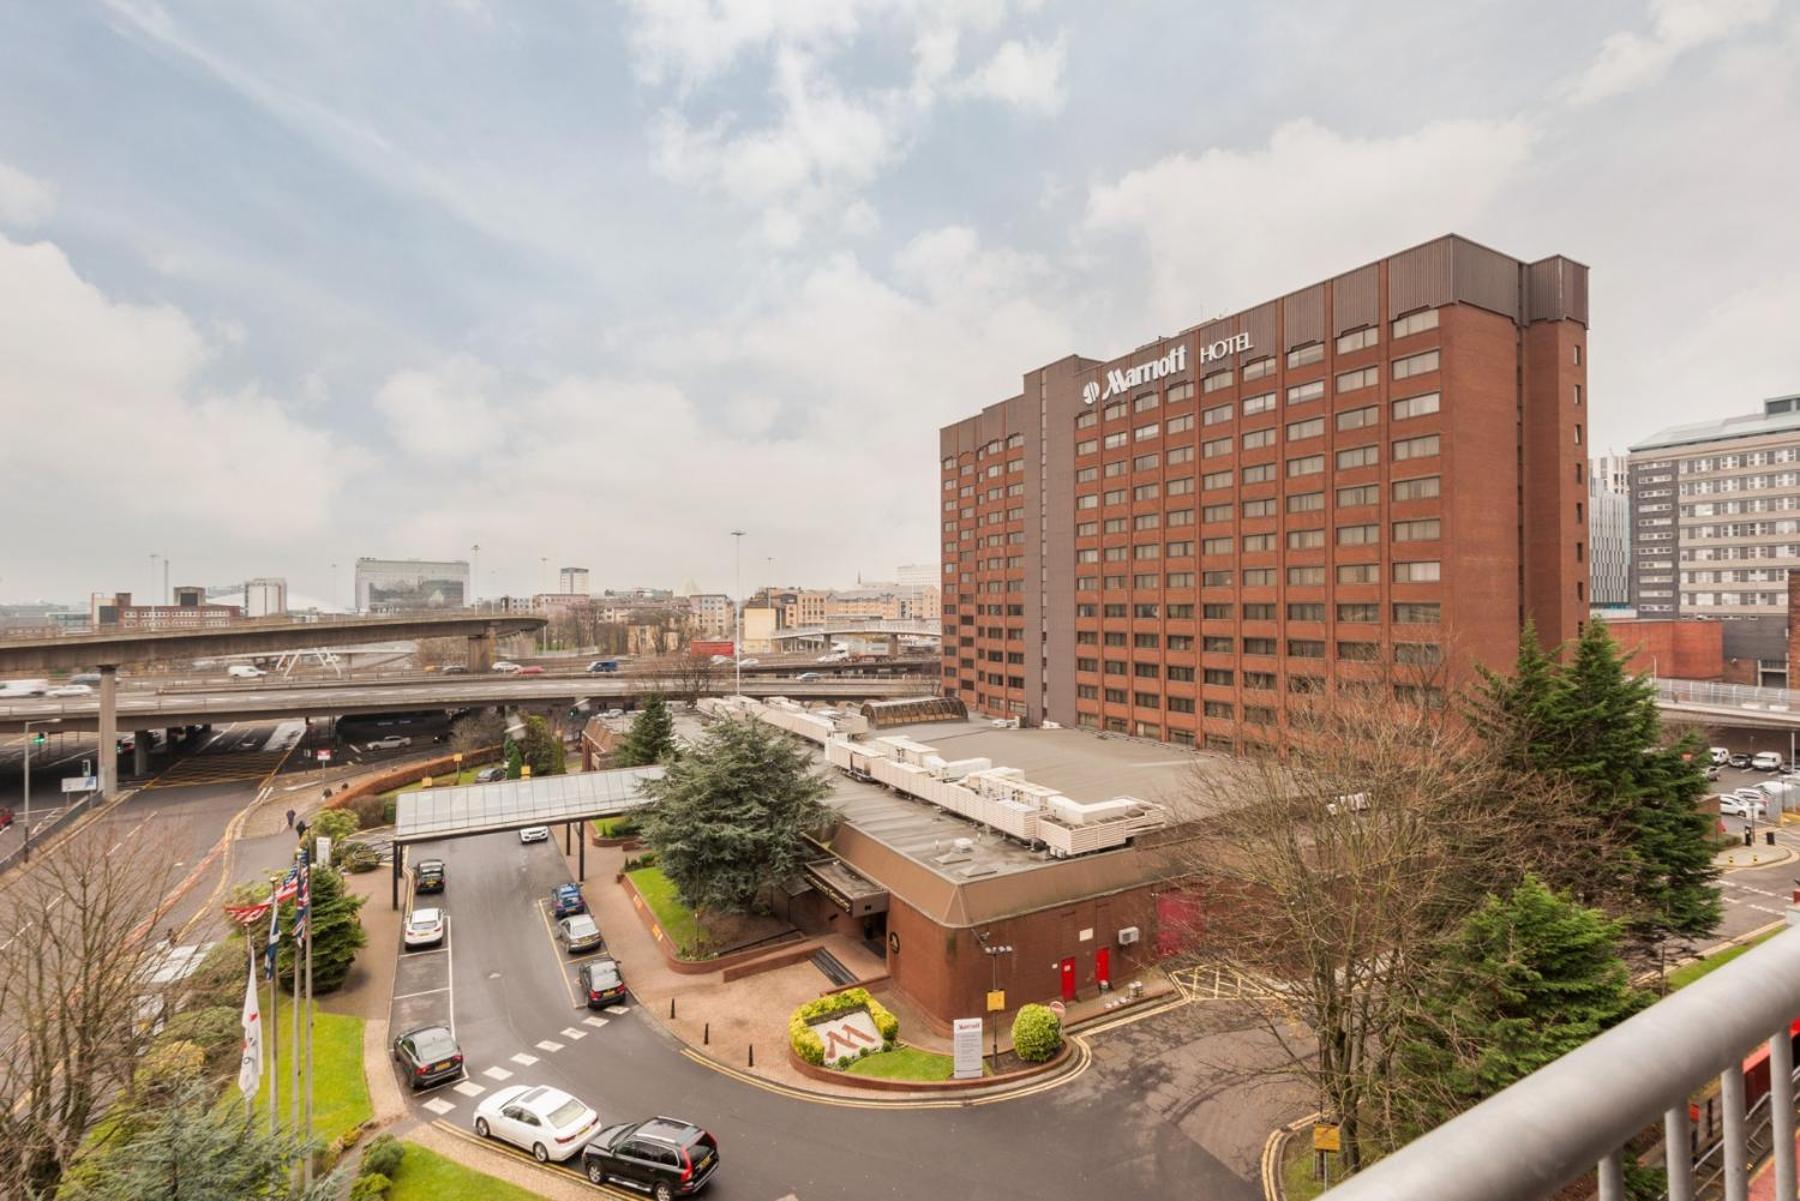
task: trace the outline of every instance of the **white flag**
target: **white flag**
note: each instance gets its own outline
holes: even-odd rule
[[[253,1096],[257,1090],[262,1070],[262,1033],[254,958],[252,958],[242,1016],[243,1031],[241,1064],[238,1082],[240,1090],[247,1098]]]

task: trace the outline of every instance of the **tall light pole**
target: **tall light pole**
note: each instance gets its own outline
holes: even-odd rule
[[[480,547],[477,542],[471,546],[472,561],[470,578],[472,594],[470,602],[472,608],[479,596],[479,557]]]
[[[159,581],[158,562],[161,557],[158,553],[152,552],[149,556],[152,578],[152,585],[150,595],[154,598],[159,596]],[[152,601],[160,605],[160,598]]]
[[[997,975],[997,961],[999,956],[1012,954],[1013,949],[1011,945],[994,945],[989,943],[989,934],[981,933],[976,936],[990,962],[990,993],[998,992]],[[999,1012],[995,1011],[991,1019],[993,1068],[998,1074],[998,1038]]]
[[[741,561],[741,541],[746,531],[740,530],[730,531],[735,540],[736,580],[734,591],[735,635],[734,642],[735,695],[742,695],[742,682],[741,669],[742,665],[743,619]]]
[[[34,722],[24,722],[23,808],[24,807],[23,860],[29,863],[31,830],[31,808],[30,771],[33,748],[31,741],[30,732],[33,725],[41,726],[61,723],[62,719],[58,717]]]

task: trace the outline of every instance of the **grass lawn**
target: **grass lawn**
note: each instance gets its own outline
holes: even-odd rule
[[[673,885],[658,867],[639,868],[628,874],[651,909],[664,934],[685,954],[691,954],[704,940],[708,933],[692,912],[680,900]]]
[[[363,1070],[363,1019],[316,1010],[314,1022],[314,1112],[313,1133],[321,1144],[329,1144],[334,1138],[372,1118],[373,1110]],[[283,995],[279,1023],[281,1086],[280,1107],[285,1116],[290,1103],[291,995]],[[268,1093],[272,1075],[267,1057],[273,1043],[265,1031],[265,1067],[256,1103],[260,1112],[267,1113]],[[265,989],[261,1000],[263,1020],[269,1021],[269,994]]]
[[[463,785],[475,783],[475,775],[489,765],[464,768],[457,774],[454,784]],[[419,790],[422,786],[422,780],[380,794],[384,799],[401,793]],[[448,773],[440,773],[433,777],[433,787],[447,787],[453,784]]]
[[[1304,1129],[1289,1139],[1285,1147],[1282,1169],[1283,1188],[1286,1201],[1310,1201],[1324,1192],[1324,1185],[1314,1177],[1315,1154],[1312,1149],[1310,1129]],[[1335,1171],[1339,1161],[1332,1155],[1330,1166]],[[1333,1182],[1337,1181],[1334,1173]]]
[[[1763,935],[1749,943],[1736,946],[1688,964],[1670,973],[1668,977],[1668,986],[1671,991],[1678,989],[1721,967],[1782,930]]]
[[[389,1201],[535,1201],[538,1194],[461,1165],[414,1142],[406,1141],[404,1157],[387,1197]]]
[[[846,1069],[848,1073],[886,1079],[926,1081],[942,1081],[952,1078],[954,1062],[951,1056],[901,1045],[892,1051],[879,1052],[855,1061]],[[992,1074],[984,1061],[983,1074]]]

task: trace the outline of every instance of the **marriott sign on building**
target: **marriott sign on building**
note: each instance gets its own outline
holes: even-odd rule
[[[1020,392],[940,431],[945,690],[983,714],[1080,725],[1223,749],[1279,741],[1292,697],[1378,682],[1428,704],[1475,663],[1510,664],[1526,617],[1549,645],[1575,635],[1586,613],[1587,268],[1561,256],[1526,262],[1450,235],[1104,361],[1071,355],[1024,373]]]

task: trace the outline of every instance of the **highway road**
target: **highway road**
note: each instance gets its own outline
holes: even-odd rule
[[[1088,1072],[1034,1096],[992,1104],[921,1109],[867,1108],[808,1101],[746,1083],[693,1060],[633,1003],[618,1011],[590,1012],[574,1003],[572,962],[554,943],[541,904],[551,887],[570,878],[555,842],[523,846],[509,833],[415,847],[412,858],[441,857],[447,862],[447,892],[421,901],[442,906],[451,916],[444,950],[403,954],[396,979],[393,1030],[442,1021],[452,1025],[467,1057],[468,1079],[412,1096],[416,1117],[468,1132],[481,1096],[512,1084],[551,1084],[582,1098],[610,1122],[664,1114],[696,1121],[720,1138],[723,1165],[708,1194],[721,1199],[820,1201],[945,1197],[1027,1201],[1095,1196],[1249,1201],[1262,1195],[1251,1168],[1228,1166],[1204,1147],[1191,1118],[1213,1089],[1169,1087],[1181,1069],[1170,1056],[1192,1063],[1199,1036],[1185,1011],[1145,1020],[1100,1048]],[[371,946],[364,954],[394,953]]]

